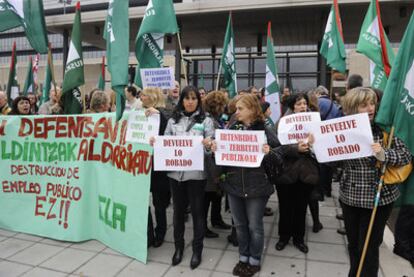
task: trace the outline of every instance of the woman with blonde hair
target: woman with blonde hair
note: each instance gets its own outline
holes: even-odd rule
[[[239,261],[233,269],[233,275],[246,277],[251,276],[260,271],[261,258],[264,247],[264,234],[263,217],[269,196],[274,192],[274,188],[266,174],[265,165],[270,155],[266,155],[259,168],[246,168],[231,166],[222,168],[226,174],[226,178],[222,185],[222,189],[227,193],[237,235],[239,246]],[[275,147],[279,145],[278,141],[273,131],[265,126],[265,119],[258,99],[255,95],[245,94],[240,97],[235,104],[236,110],[235,116],[236,120],[228,129],[235,130],[264,131],[267,143],[263,145],[263,152],[266,154],[270,153],[270,147]],[[279,148],[274,148],[271,152],[277,152]],[[216,144],[213,144],[213,151],[216,150]]]
[[[357,87],[347,92],[341,101],[344,113],[348,115],[363,113],[367,113],[370,121],[374,140],[372,147],[374,155],[370,157],[342,161],[343,173],[340,182],[339,198],[342,205],[344,219],[350,259],[350,264],[349,277],[356,276],[361,255],[372,211],[374,207],[375,197],[380,177],[380,169],[375,165],[379,162],[392,166],[401,166],[409,163],[411,159],[411,155],[408,149],[400,139],[393,137],[392,146],[389,150],[383,147],[383,131],[374,121],[376,113],[377,101],[377,97],[374,91],[369,88]],[[386,223],[392,210],[394,201],[399,197],[398,187],[394,185],[385,185],[382,190],[378,205],[375,221],[373,225],[370,241],[361,275],[365,277],[373,277],[378,275],[379,263],[379,248],[382,242]]]
[[[110,107],[110,100],[107,93],[103,91],[99,90],[94,90],[91,98],[90,105],[90,113],[101,113],[108,112],[108,111]]]
[[[166,210],[170,202],[171,195],[169,185],[169,181],[165,171],[157,171],[156,174],[153,170],[151,173],[151,185],[152,199],[155,215],[156,227],[154,227],[151,209],[149,210],[148,229],[147,233],[148,235],[148,246],[159,247],[163,244],[167,228],[167,221]],[[168,121],[165,111],[165,102],[164,97],[160,88],[150,87],[146,87],[140,94],[140,99],[142,103],[142,106],[145,110],[145,114],[148,116],[155,114],[160,114],[160,126],[158,135],[163,135]]]

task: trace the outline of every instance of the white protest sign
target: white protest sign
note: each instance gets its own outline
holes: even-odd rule
[[[264,131],[254,131],[232,130],[215,130],[215,138],[217,145],[217,149],[215,153],[215,159],[216,165],[246,167],[259,167],[264,156],[262,149],[265,142],[265,136]]]
[[[170,89],[175,87],[174,80],[175,82],[173,68],[169,67],[165,68],[152,68],[140,69],[141,78],[142,82],[143,88],[150,87],[157,87],[163,89]]]
[[[297,113],[282,117],[279,122],[278,129],[278,138],[281,144],[284,145],[291,144],[295,144],[299,141],[306,141],[308,136],[311,131],[311,123],[316,122],[321,122],[320,113],[316,112],[307,112],[305,113]]]
[[[313,134],[315,138],[315,142],[313,148],[318,161],[322,163],[327,162],[352,159],[367,157],[374,155],[371,146],[373,143],[373,139],[371,127],[368,115],[367,113],[363,113],[325,121],[314,124]]]
[[[202,144],[203,136],[159,136],[155,138],[154,151],[154,171],[185,171],[204,170],[204,148]]]
[[[126,141],[131,142],[135,142],[145,144],[149,144],[149,139],[158,135],[159,131],[160,119],[160,114],[154,114],[146,117],[144,108],[136,111],[131,111],[129,114],[127,126],[126,137]]]

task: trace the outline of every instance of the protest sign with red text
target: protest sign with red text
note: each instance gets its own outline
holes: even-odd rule
[[[316,112],[307,112],[305,113],[297,113],[282,117],[279,122],[278,129],[278,138],[281,144],[284,145],[291,144],[295,144],[299,141],[306,141],[311,130],[311,124],[315,122],[321,122],[320,113]]]
[[[313,133],[315,138],[315,142],[313,148],[318,161],[322,163],[343,160],[354,159],[372,156],[373,154],[371,147],[373,143],[373,139],[371,127],[368,115],[367,113],[363,113],[325,121],[314,124]]]
[[[254,131],[232,130],[215,130],[215,136],[217,145],[217,149],[215,153],[215,161],[217,165],[244,167],[251,167],[249,168],[259,167],[263,159],[264,155],[262,148],[265,143],[265,136],[264,131]]]
[[[204,170],[204,148],[202,144],[203,136],[159,136],[155,138],[154,149],[154,171],[192,171],[196,170],[200,171]]]

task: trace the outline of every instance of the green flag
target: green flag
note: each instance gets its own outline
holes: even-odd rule
[[[381,19],[378,0],[371,0],[370,4],[363,23],[357,45],[357,52],[361,53],[368,57],[375,65],[371,70],[371,85],[375,88],[384,90],[387,82],[387,78],[390,73],[391,68],[395,58],[394,54],[384,30]]]
[[[343,37],[342,32],[342,27],[337,0],[335,0],[331,8],[328,18],[320,50],[320,54],[327,60],[327,64],[333,69],[343,73],[347,72],[346,71],[346,55]]]
[[[16,76],[17,54],[16,56],[16,42],[13,43],[13,44],[11,60],[10,65],[9,75],[7,89],[7,96],[9,104],[10,107],[12,102],[12,97],[18,96],[18,84]]]
[[[388,131],[390,131],[391,126],[395,126],[395,136],[403,140],[410,150],[413,155],[414,155],[414,68],[414,13],[413,13],[403,38],[394,64],[392,68],[376,119],[376,122]],[[407,183],[401,186],[401,189],[412,192],[403,194],[403,201],[414,205],[414,174],[412,173]]]
[[[271,111],[271,119],[273,122],[277,122],[281,115],[281,108],[279,92],[280,93],[279,81],[277,71],[276,61],[274,52],[274,48],[272,35],[271,30],[271,22],[268,22],[267,41],[267,48],[266,69],[265,92],[265,97],[267,102],[269,102]]]
[[[81,95],[80,91],[78,87],[83,85],[85,83],[84,78],[84,68],[82,48],[81,33],[81,25],[80,2],[77,2],[76,6],[76,10],[69,49],[68,57],[65,68],[64,81],[63,79],[62,91],[64,110],[65,114],[77,114],[82,113],[82,104]]]
[[[96,87],[103,91],[105,90],[105,56],[103,56],[102,59],[101,69]]]
[[[28,93],[33,93],[34,91],[34,84],[33,71],[33,67],[32,58],[30,55],[29,62],[26,77],[23,91],[23,95],[26,96],[27,96]]]
[[[159,68],[163,67],[163,59],[164,39],[165,33],[174,34],[178,32],[178,27],[174,7],[171,0],[150,0],[146,8],[145,14],[138,32],[135,43],[135,52],[139,64],[137,65],[134,83],[141,87],[142,87],[142,83],[140,73],[140,68]]]
[[[234,36],[232,24],[232,16],[230,12],[229,16],[225,36],[224,40],[223,51],[220,64],[223,72],[223,84],[229,94],[229,97],[232,98],[237,94],[237,84],[235,50],[234,40]]]
[[[24,28],[28,40],[33,48],[38,52],[43,54],[47,53],[48,41],[45,21],[44,17],[43,4],[43,0],[0,0],[0,32],[1,32],[20,26]]]
[[[124,89],[128,82],[128,76],[129,52],[129,26],[128,9],[129,1],[119,0],[109,0],[108,14],[106,19],[104,37],[106,41],[106,52],[108,68],[111,75],[111,87],[116,93],[116,119],[119,120],[122,116],[125,106],[125,98]]]

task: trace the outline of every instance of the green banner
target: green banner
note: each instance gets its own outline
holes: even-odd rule
[[[148,204],[152,161],[152,150],[150,146],[125,142],[128,112],[120,121],[116,122],[114,113],[45,117],[33,116],[21,117],[6,116],[0,117],[0,147],[1,151],[0,166],[1,170],[0,181],[0,228],[43,236],[55,239],[75,242],[96,239],[116,250],[146,263],[147,253],[147,232]]]

